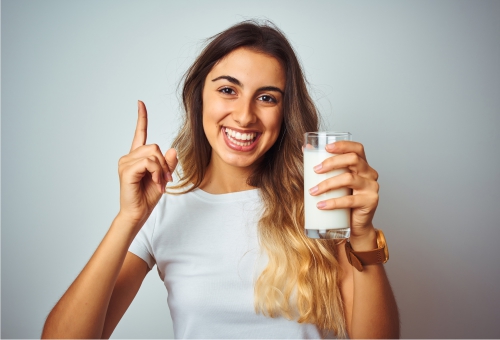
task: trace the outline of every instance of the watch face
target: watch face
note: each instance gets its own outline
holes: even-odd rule
[[[382,231],[377,229],[377,244],[378,248],[383,248],[384,250],[384,252],[385,258],[383,263],[385,263],[388,261],[389,257],[389,253],[388,248],[385,237]]]

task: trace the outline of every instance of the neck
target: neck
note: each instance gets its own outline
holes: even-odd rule
[[[223,194],[254,189],[256,188],[247,184],[247,180],[254,170],[254,166],[244,168],[232,166],[216,160],[212,157],[206,171],[205,176],[199,188],[211,194]]]

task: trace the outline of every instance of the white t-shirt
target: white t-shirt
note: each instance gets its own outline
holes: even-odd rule
[[[254,282],[266,265],[267,257],[260,251],[257,234],[257,224],[263,211],[258,189],[227,194],[215,195],[197,189],[190,193],[179,195],[163,195],[151,215],[130,246],[129,251],[142,258],[151,268],[156,264],[160,276],[168,291],[168,302],[173,322],[175,338],[321,338],[315,324],[302,324],[282,318],[269,318],[255,312],[254,305]]]

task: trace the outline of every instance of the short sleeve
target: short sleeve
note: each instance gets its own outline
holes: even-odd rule
[[[145,261],[148,265],[149,269],[152,269],[156,262],[153,251],[152,244],[152,239],[156,223],[157,217],[157,209],[154,209],[149,217],[132,242],[128,250],[130,252],[136,255]]]

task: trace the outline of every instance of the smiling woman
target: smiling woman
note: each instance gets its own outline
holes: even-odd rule
[[[284,71],[278,60],[268,55],[245,48],[239,48],[229,54],[216,64],[207,76],[203,87],[203,126],[205,134],[212,149],[211,161],[208,167],[209,174],[229,171],[219,167],[227,167],[248,168],[249,174],[275,142],[279,134],[283,119],[282,106],[285,83]],[[206,175],[204,184],[212,182]],[[203,184],[200,188],[210,192]],[[231,192],[231,187],[225,192]]]
[[[185,119],[172,148],[163,155],[157,145],[147,145],[147,112],[144,104],[140,101],[137,126],[130,153],[120,158],[120,210],[104,239],[84,269],[51,312],[45,324],[43,337],[109,337],[135,296],[147,272],[155,265],[169,293],[168,301],[177,338],[248,338],[395,337],[399,336],[399,320],[395,301],[382,264],[366,265],[363,271],[353,271],[347,259],[343,244],[327,240],[309,239],[304,232],[304,205],[302,137],[306,131],[318,131],[318,114],[307,90],[303,72],[292,48],[282,32],[272,25],[245,21],[213,37],[185,76],[183,92]],[[319,193],[344,186],[354,191],[351,200],[331,199],[326,209],[352,208],[351,247],[360,252],[376,249],[376,234],[372,221],[378,201],[377,172],[367,164],[362,144],[342,141],[325,147],[332,155],[319,170],[325,173],[340,167],[351,169],[349,176],[331,177],[319,184]],[[166,189],[178,164],[179,181]]]

